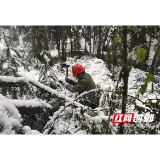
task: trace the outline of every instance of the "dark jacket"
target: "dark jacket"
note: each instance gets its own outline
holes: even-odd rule
[[[94,89],[96,89],[96,86],[92,78],[89,74],[84,72],[84,73],[81,79],[78,80],[78,82],[76,82],[70,79],[68,79],[68,83],[71,83],[67,85],[66,88],[67,89],[72,92],[75,93],[73,92],[78,92],[80,94],[84,92],[84,91],[88,91]],[[92,93],[87,93],[85,96],[85,98],[89,100],[92,103],[98,106],[99,102],[98,98],[95,96],[95,92],[90,92]]]

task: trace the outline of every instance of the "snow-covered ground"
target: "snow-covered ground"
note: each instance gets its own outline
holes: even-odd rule
[[[47,126],[51,124],[54,126],[54,131],[52,131],[56,134],[67,134],[66,131],[67,131],[71,134],[77,135],[78,134],[86,135],[87,134],[86,130],[81,130],[83,129],[75,127],[79,125],[75,123],[78,123],[74,121],[74,114],[79,114],[80,108],[73,109],[70,106],[66,108],[66,105],[70,102],[72,104],[76,95],[71,93],[62,86],[62,90],[59,96],[64,97],[69,101],[64,106],[60,106],[60,109],[54,113],[53,117],[50,117],[50,121],[47,123],[46,128],[43,133],[33,130],[28,126],[23,126],[23,130],[26,135],[31,135],[35,134],[44,135],[48,133]],[[71,65],[68,69],[68,76],[73,79],[72,72],[72,67],[76,64],[80,64],[84,67],[86,72],[90,74],[97,86],[99,86],[103,92],[103,93],[109,91],[111,97],[111,92],[115,90],[120,69],[121,67],[115,68],[115,77],[116,78],[112,79],[112,73],[107,69],[107,64],[100,59],[98,59],[95,57],[88,56],[84,56],[80,59],[68,57],[66,62]],[[0,124],[2,124],[7,128],[2,132],[0,134],[13,134],[16,132],[12,129],[15,127],[20,127],[22,119],[21,116],[15,106],[16,101],[10,101],[0,94]],[[150,82],[148,83],[147,92],[142,96],[139,92],[140,87],[144,82],[146,77],[144,72],[138,69],[132,68],[129,76],[128,85],[128,95],[135,97],[137,95],[139,95],[139,100],[136,100],[136,105],[145,108],[146,106],[141,102],[145,102],[148,99],[160,99],[160,95],[155,91],[152,93],[150,93],[152,83]],[[96,109],[97,116],[92,117],[85,113],[84,115],[86,119],[86,123],[90,124],[91,121],[98,125],[104,120],[107,121],[109,115],[105,115],[102,109],[108,109],[109,107],[108,103],[102,105]],[[25,71],[23,67],[20,67],[18,73],[27,78],[33,81],[38,81],[40,73],[40,71],[30,68],[31,70],[29,72]],[[65,81],[66,72],[65,68],[61,68],[61,64],[57,62],[52,68],[52,72],[55,74],[59,81]],[[135,104],[127,105],[126,112],[131,113],[138,113],[134,111]],[[58,56],[57,50],[52,50],[51,53],[52,56]],[[159,91],[159,84],[154,84],[154,89]],[[73,114],[72,118],[68,119],[65,119],[67,115],[71,114],[72,112]],[[117,108],[115,112],[121,112],[121,108]],[[0,50],[2,51],[4,47],[0,43]],[[63,114],[65,115],[57,119],[57,116]],[[9,117],[7,115],[9,109],[11,113]],[[122,84],[122,80],[118,86],[120,87]],[[3,52],[1,52],[0,57],[2,56]],[[51,93],[54,90],[50,89]],[[154,104],[157,101],[153,100]],[[102,101],[100,98],[100,105]],[[58,89],[55,93],[59,92]],[[111,120],[113,117],[111,115]],[[42,86],[46,88],[48,87]],[[112,133],[115,134],[115,132]]]
[[[100,59],[85,56],[80,59],[72,58],[67,58],[67,63],[71,65],[70,66],[68,70],[69,72],[68,74],[70,78],[74,79],[71,72],[72,68],[72,66],[78,63],[84,66],[86,72],[90,74],[95,82],[101,89],[105,91],[106,90],[114,91],[117,82],[116,79],[112,80],[111,77],[111,73],[108,69],[105,63]],[[141,101],[137,100],[136,99],[136,104],[140,107],[145,107],[145,105],[141,102],[145,102],[147,99],[151,99],[160,98],[160,95],[156,92],[151,93],[151,87],[152,83],[150,82],[148,83],[147,92],[142,96],[139,91],[141,85],[144,84],[144,81],[146,77],[144,72],[138,69],[132,68],[132,69],[129,76],[128,87],[128,95],[132,96],[134,97],[138,95]],[[63,118],[56,122],[54,122],[56,116],[61,114],[60,110],[59,112],[55,113],[48,124],[50,123],[54,123],[56,133],[59,134],[65,133],[63,132],[67,130],[72,134],[86,134],[86,132],[75,128],[75,125],[72,119],[64,121],[64,119]],[[58,80],[65,81],[65,68],[61,68],[60,64],[55,64],[52,69],[53,69],[55,75],[57,76]],[[103,112],[99,110],[103,108],[101,108],[101,107],[97,108],[98,116],[94,117],[88,117],[88,115],[85,115],[88,120],[89,121],[93,121],[98,124],[99,123],[104,119],[107,120],[109,116],[105,116]],[[29,78],[36,80],[38,80],[39,73],[37,70],[33,70],[33,69],[29,72],[24,71],[23,68],[19,68],[19,73]],[[60,94],[64,94],[69,97],[74,98],[74,95],[68,91],[64,88]],[[131,113],[129,112],[135,113],[134,109],[135,105],[132,104],[127,106],[127,112]],[[61,108],[61,112],[64,109],[66,114],[70,112],[72,112],[70,108],[65,109],[62,105]],[[154,84],[154,90],[158,89],[158,84]],[[117,74],[115,77],[119,74],[120,68],[116,68]],[[107,108],[110,106],[104,105],[103,107]],[[123,85],[120,81],[119,86]],[[117,110],[117,112],[121,112],[121,110]],[[44,133],[45,134],[47,133],[47,129]]]

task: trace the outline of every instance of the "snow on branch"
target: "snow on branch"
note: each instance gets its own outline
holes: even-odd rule
[[[25,77],[17,77],[17,78],[13,76],[0,76],[0,82],[4,83],[2,82],[7,83],[27,83],[28,82]]]
[[[20,105],[22,104],[22,100],[18,102],[18,100],[16,101],[9,99],[4,96],[0,94],[0,135],[3,134],[17,134],[17,129],[18,131],[21,127],[24,134],[40,134],[39,132],[35,130],[30,130],[32,129],[28,126],[24,126],[21,123],[23,119],[22,118],[21,114],[17,108],[16,109],[16,105]],[[29,103],[25,100],[23,100],[23,105],[29,105]],[[34,102],[36,101],[32,101],[30,102]],[[21,102],[21,104],[19,103],[20,102]]]
[[[27,78],[26,76],[25,78],[24,76],[19,73],[18,74],[19,76],[23,76],[23,77],[16,77],[18,78],[11,76],[0,76],[0,82],[5,83],[30,83],[35,86],[46,91],[47,92],[52,94],[53,95],[54,95],[59,98],[65,100],[78,107],[88,108],[86,107],[80,103],[77,102],[67,96],[66,95],[59,92],[43,84],[42,84],[39,82],[35,80]]]
[[[23,106],[28,107],[41,107],[54,108],[52,106],[45,102],[41,100],[35,100],[37,99],[33,100],[35,99],[29,100],[12,100],[10,99],[11,102],[17,107],[23,107],[21,106],[25,107]]]
[[[0,99],[1,101],[5,101],[10,103],[16,107],[16,108],[23,107],[28,107],[26,108],[31,107],[41,107],[54,108],[52,106],[42,100],[37,99],[27,100],[18,100],[8,99],[8,98],[3,96],[3,95],[0,94]]]
[[[53,89],[35,80],[27,78],[28,77],[25,77],[27,81],[28,82],[35,86],[44,90],[47,92],[52,94],[53,95],[54,95],[59,98],[67,101],[71,103],[69,104],[72,104],[80,108],[82,107],[82,108],[86,109],[89,107],[82,105],[84,104],[82,104],[78,102],[74,101],[74,99],[70,98],[64,94]],[[18,73],[19,76],[24,76],[22,74]]]
[[[8,99],[0,94],[0,134],[15,134],[15,132],[14,128],[17,127],[21,127],[21,120],[22,122],[21,116],[17,109],[12,103],[8,101]]]

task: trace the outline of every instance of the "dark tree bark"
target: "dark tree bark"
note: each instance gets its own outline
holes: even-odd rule
[[[94,52],[95,40],[95,25],[93,28],[93,33],[94,31],[93,35],[94,33],[93,40],[93,54]]]
[[[37,46],[40,51],[42,50],[41,37],[39,32],[37,32],[36,37],[37,42]],[[39,30],[39,27],[36,27],[37,30]]]
[[[91,26],[89,26],[89,49],[90,47],[89,51],[91,54]]]
[[[37,45],[36,44],[35,37],[36,39],[35,34],[35,25],[32,25],[33,32],[32,41],[32,48],[36,48]]]
[[[62,61],[66,61],[65,53],[64,49],[65,41],[65,29],[63,25],[62,27]]]
[[[86,33],[86,29],[87,27],[84,28],[84,33],[85,45],[85,49],[87,49],[86,40],[86,36],[87,38]]]
[[[79,26],[77,26],[77,48],[78,52],[80,49],[79,36]]]
[[[71,46],[71,57],[73,57],[73,51],[72,53],[73,49],[72,36],[72,26],[70,26],[70,34]]]
[[[122,100],[122,113],[125,113],[126,111],[127,94],[128,88],[128,77],[127,72],[125,67],[124,67],[123,68],[122,77],[124,85],[123,86],[123,92],[122,97],[123,95]],[[122,39],[123,45],[123,53],[125,56],[123,61],[123,65],[125,65],[123,66],[127,65],[127,26],[123,26],[123,35]],[[122,122],[120,125],[120,132],[118,133],[123,134],[123,131],[124,125]]]
[[[56,42],[58,53],[59,58],[60,56],[60,51],[59,53],[60,49],[60,30],[59,32],[60,28],[59,26],[54,26],[53,29],[53,34],[55,38],[53,38],[57,41]]]
[[[47,50],[49,50],[48,43],[47,28],[48,27],[44,26],[45,39],[45,50],[49,51]]]
[[[154,74],[154,69],[158,55],[158,52],[156,51],[153,59],[152,62],[150,69],[149,75],[150,74]],[[159,48],[160,46],[160,27],[159,29],[158,42],[157,46],[158,45]]]
[[[101,56],[101,26],[99,26],[99,38],[98,36],[99,40],[97,46],[97,57],[100,58]]]
[[[149,46],[148,51],[146,55],[146,63],[148,60],[151,46],[152,34],[153,27],[151,25],[150,27],[150,33]]]
[[[113,45],[112,46],[112,58],[113,70],[112,71],[114,72],[115,61],[116,57],[117,48],[117,44]],[[115,35],[115,31],[113,31],[114,33],[113,34],[113,38]]]

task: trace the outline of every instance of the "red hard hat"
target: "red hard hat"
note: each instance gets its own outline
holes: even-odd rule
[[[80,73],[84,71],[85,69],[82,65],[78,64],[77,64],[73,66],[72,69],[73,77],[75,77]]]

